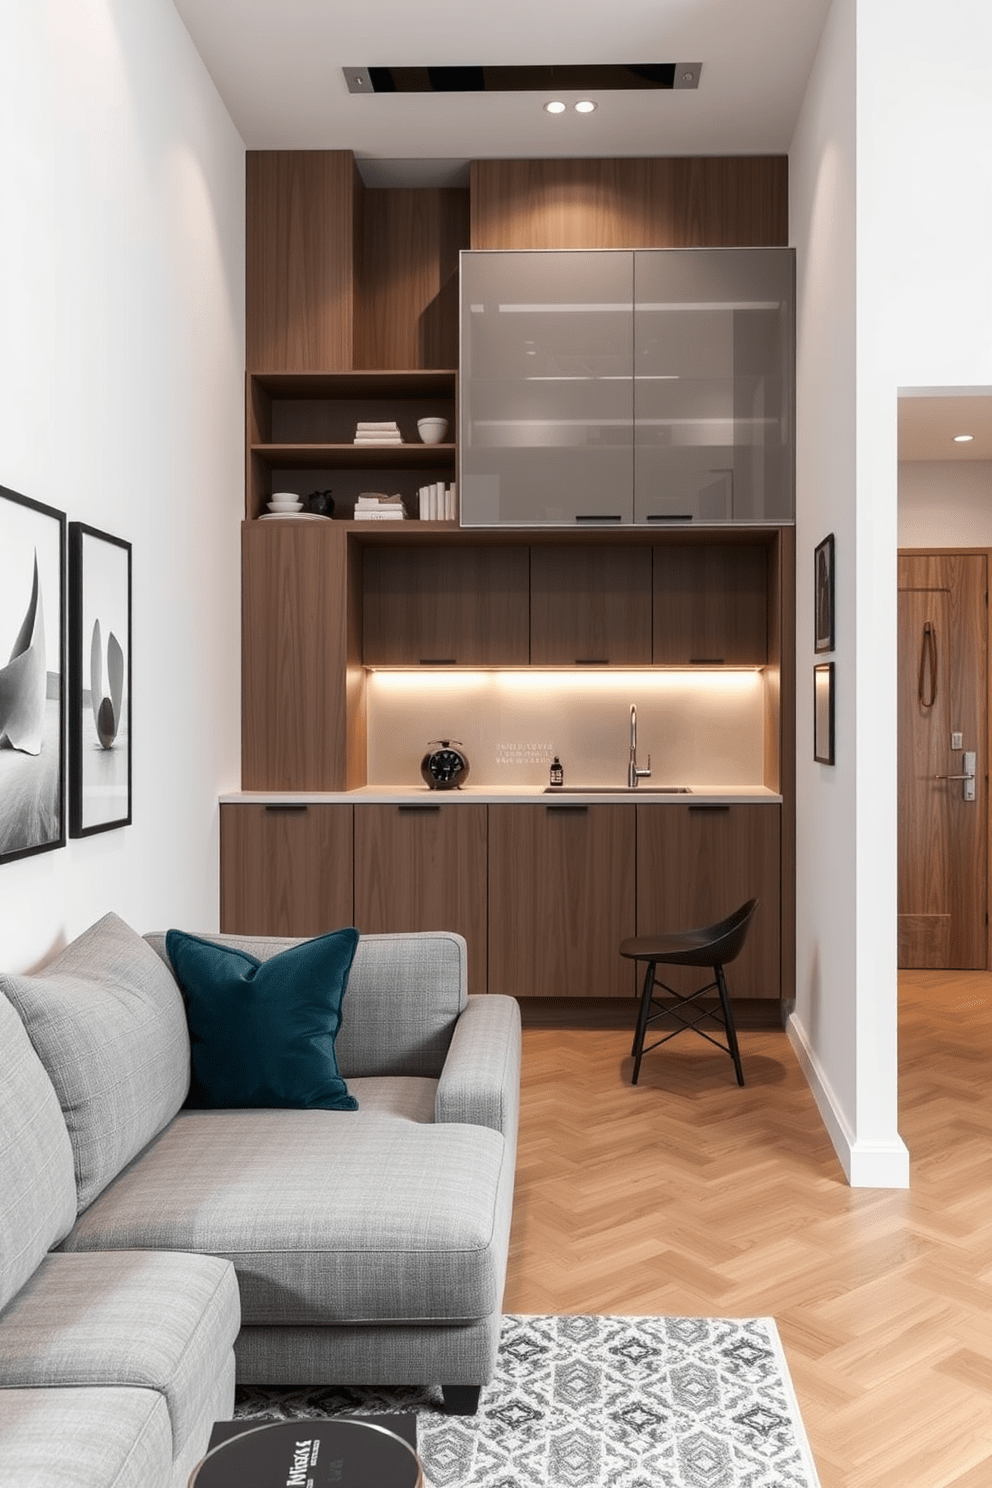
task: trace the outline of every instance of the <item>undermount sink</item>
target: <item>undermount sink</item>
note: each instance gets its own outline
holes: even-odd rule
[[[635,795],[642,794],[691,794],[691,788],[680,785],[655,786],[651,785],[639,785],[635,787],[622,785],[582,786],[564,786],[549,786],[544,788],[544,794],[615,794],[619,793]]]

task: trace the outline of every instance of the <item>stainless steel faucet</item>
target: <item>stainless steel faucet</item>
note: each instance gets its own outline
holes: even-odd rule
[[[637,724],[636,705],[632,704],[630,710],[630,751],[627,778],[627,788],[637,788],[640,779],[651,775],[651,762],[649,753],[646,769],[638,768],[636,755],[637,745]]]

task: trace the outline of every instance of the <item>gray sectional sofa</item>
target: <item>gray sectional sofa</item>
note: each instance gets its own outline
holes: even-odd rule
[[[141,937],[108,915],[35,976],[0,976],[0,1482],[35,1488],[180,1488],[205,1449],[212,1421],[231,1417],[235,1380],[257,1384],[440,1385],[448,1409],[471,1410],[495,1363],[509,1235],[519,1092],[519,1011],[512,997],[467,997],[465,943],[453,933],[361,937],[351,970],[337,1045],[338,1063],[359,1110],[187,1110],[190,1052],[183,1002],[160,936]],[[214,936],[264,960],[296,942]]]

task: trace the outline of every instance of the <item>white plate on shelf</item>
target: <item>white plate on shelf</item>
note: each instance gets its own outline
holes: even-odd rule
[[[319,514],[307,512],[286,512],[262,513],[257,520],[281,520],[296,519],[311,520],[319,522],[326,522],[332,519]]]

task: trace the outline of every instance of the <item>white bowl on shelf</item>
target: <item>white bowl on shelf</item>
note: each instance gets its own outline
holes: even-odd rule
[[[289,513],[303,510],[303,504],[301,500],[295,497],[274,497],[267,503],[269,511],[275,513]]]
[[[441,417],[426,417],[418,420],[417,425],[422,442],[429,444],[436,444],[444,441],[448,427],[448,421]]]

